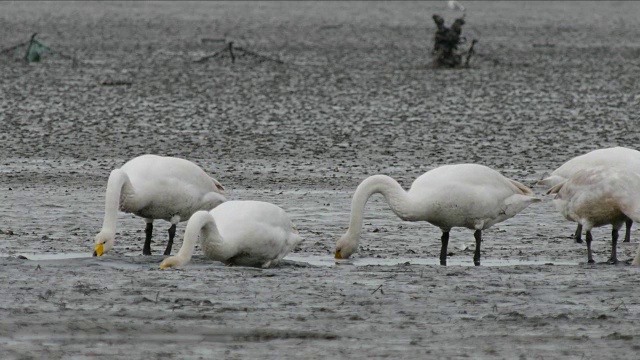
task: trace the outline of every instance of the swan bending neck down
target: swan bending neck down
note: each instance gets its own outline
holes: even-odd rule
[[[223,262],[227,265],[235,265],[268,268],[276,264],[300,243],[301,239],[296,229],[283,209],[271,203],[255,201],[228,201],[209,212],[205,211],[196,212],[189,220],[186,228],[183,243],[177,255],[166,259],[161,263],[160,269],[184,266],[189,262],[193,255],[195,245],[199,237],[204,254],[210,259]]]
[[[154,219],[162,219],[170,222],[169,235],[169,242],[165,251],[165,256],[170,254],[176,229],[176,224],[189,218],[197,210],[209,210],[227,200],[222,194],[224,189],[218,181],[208,175],[199,166],[185,159],[152,155],[142,155],[127,162],[121,168],[113,170],[110,174],[105,195],[105,211],[102,229],[96,236],[94,256],[101,256],[112,249],[115,243],[116,223],[118,216],[118,210],[128,213],[132,213],[145,219],[146,225],[145,232],[146,236],[143,251],[143,255],[151,255],[151,238]]]
[[[612,242],[611,255],[608,261],[611,264],[618,264],[617,251],[618,232],[624,222],[630,220],[640,222],[640,174],[621,168],[597,166],[578,171],[565,181],[551,188],[546,194],[555,194],[554,203],[563,216],[568,220],[576,222],[584,228],[586,233],[587,257],[588,263],[594,263],[591,247],[592,237],[591,228],[612,224]],[[640,266],[640,250],[631,264]]]
[[[530,189],[522,184],[504,177],[498,172],[485,166],[474,164],[444,165],[427,172],[414,181],[409,191],[405,191],[393,178],[385,175],[373,175],[364,180],[357,188],[352,199],[349,229],[336,243],[335,258],[347,258],[358,249],[365,205],[370,196],[377,193],[382,194],[392,210],[397,216],[406,221],[426,221],[441,228],[443,233],[441,239],[440,265],[446,265],[447,249],[450,229],[454,227],[464,227],[475,230],[476,249],[474,255],[474,265],[480,265],[480,255],[481,231],[514,216],[532,203],[539,201]]]

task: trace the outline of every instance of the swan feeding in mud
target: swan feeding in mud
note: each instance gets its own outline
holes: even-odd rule
[[[204,254],[209,258],[230,265],[246,266],[267,268],[276,264],[302,241],[297,230],[284,210],[274,204],[258,201],[229,201],[220,205],[209,212],[205,211],[196,212],[189,220],[186,227],[183,243],[177,255],[165,259],[160,265],[160,269],[179,267],[187,264],[192,257],[196,243],[199,237]]]
[[[105,197],[105,214],[101,231],[96,235],[94,256],[101,256],[114,247],[118,210],[128,213],[132,213],[145,219],[146,225],[145,232],[146,236],[143,251],[143,255],[151,255],[151,238],[154,219],[162,219],[170,222],[169,235],[169,242],[164,254],[170,255],[177,223],[188,220],[193,213],[200,210],[210,210],[227,200],[222,194],[225,189],[218,181],[207,174],[199,166],[185,159],[147,154],[131,159],[120,168],[112,171],[109,177]]]
[[[563,216],[568,220],[576,222],[585,229],[588,255],[588,263],[594,263],[591,247],[592,237],[591,232],[592,228],[612,224],[612,248],[609,263],[614,264],[618,263],[617,254],[618,231],[626,220],[640,221],[640,175],[634,172],[620,168],[599,166],[580,170],[563,182],[551,188],[546,194],[555,194],[554,203]],[[639,254],[636,258],[640,264]]]
[[[474,265],[480,265],[480,246],[482,239],[481,232],[495,224],[501,222],[514,216],[532,203],[540,201],[527,186],[507,178],[498,172],[486,166],[475,164],[457,164],[438,167],[427,172],[416,179],[407,192],[393,178],[383,175],[373,175],[364,180],[357,188],[352,199],[349,229],[336,243],[335,257],[339,259],[348,257],[357,250],[362,226],[364,208],[369,197],[377,193],[381,193],[395,214],[405,221],[426,221],[442,229],[440,260],[440,265],[446,265],[446,260],[450,229],[454,227],[463,227],[475,230],[476,249],[474,255]]]
[[[612,147],[610,148],[598,149],[571,159],[552,172],[549,176],[539,181],[536,185],[546,186],[550,188],[557,185],[566,180],[578,171],[588,168],[597,166],[614,167],[620,167],[640,174],[640,151],[623,147]],[[630,234],[633,221],[629,219],[626,222],[626,229],[624,242],[630,242]],[[581,243],[582,226],[578,223],[574,237],[577,243]]]

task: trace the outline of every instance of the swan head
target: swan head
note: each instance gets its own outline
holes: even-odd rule
[[[100,232],[95,239],[95,244],[93,256],[101,256],[112,249],[115,241],[114,234],[106,232]]]
[[[355,236],[347,232],[337,241],[335,251],[335,259],[345,259],[349,258],[352,254],[356,252],[358,247],[358,242],[359,236],[355,235]]]
[[[160,269],[175,268],[181,267],[185,262],[183,259],[178,256],[173,256],[165,259],[164,259],[160,265]]]

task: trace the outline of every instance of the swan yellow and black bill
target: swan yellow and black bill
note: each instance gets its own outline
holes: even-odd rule
[[[335,258],[337,259],[341,259],[343,258],[341,254],[340,250],[336,250],[335,253]]]
[[[95,245],[94,254],[92,255],[97,256],[102,256],[104,252],[104,244],[97,244]]]

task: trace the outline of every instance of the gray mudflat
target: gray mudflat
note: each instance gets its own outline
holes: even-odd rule
[[[635,147],[640,139],[637,132],[640,19],[640,3],[467,2],[466,37],[480,39],[472,69],[435,71],[429,68],[433,12],[454,19],[445,1],[388,3],[286,2],[0,3],[1,48],[25,41],[35,30],[48,46],[83,60],[75,67],[66,58],[49,56],[40,64],[23,65],[20,54],[0,54],[0,285],[0,347],[3,358],[310,358],[575,359],[634,358],[639,351],[640,269],[628,266],[586,265],[586,246],[572,242],[573,225],[563,220],[548,198],[484,233],[481,267],[471,267],[474,245],[472,232],[458,228],[450,234],[451,267],[437,267],[440,231],[429,224],[401,222],[376,195],[368,203],[358,259],[337,265],[331,258],[335,241],[347,228],[351,194],[361,180],[374,173],[390,174],[407,189],[415,177],[438,165],[477,161],[529,186],[568,159],[593,149],[618,145]],[[201,165],[227,188],[229,199],[255,199],[273,202],[288,210],[305,240],[283,265],[274,269],[228,268],[198,255],[184,270],[159,271],[169,224],[156,221],[152,257],[141,257],[145,222],[130,215],[120,214],[116,247],[106,258],[90,258],[93,238],[101,226],[105,185],[110,170],[145,152],[185,157]],[[285,61],[285,65],[241,55],[233,65],[228,56],[197,63],[191,61],[219,48],[221,44],[200,39],[226,37],[242,47]],[[610,228],[594,230],[594,258],[604,262],[610,253]],[[634,229],[631,244],[619,244],[620,260],[634,257],[640,237]],[[131,86],[101,86],[104,80],[131,82]],[[184,224],[179,224],[174,252],[181,246]]]

